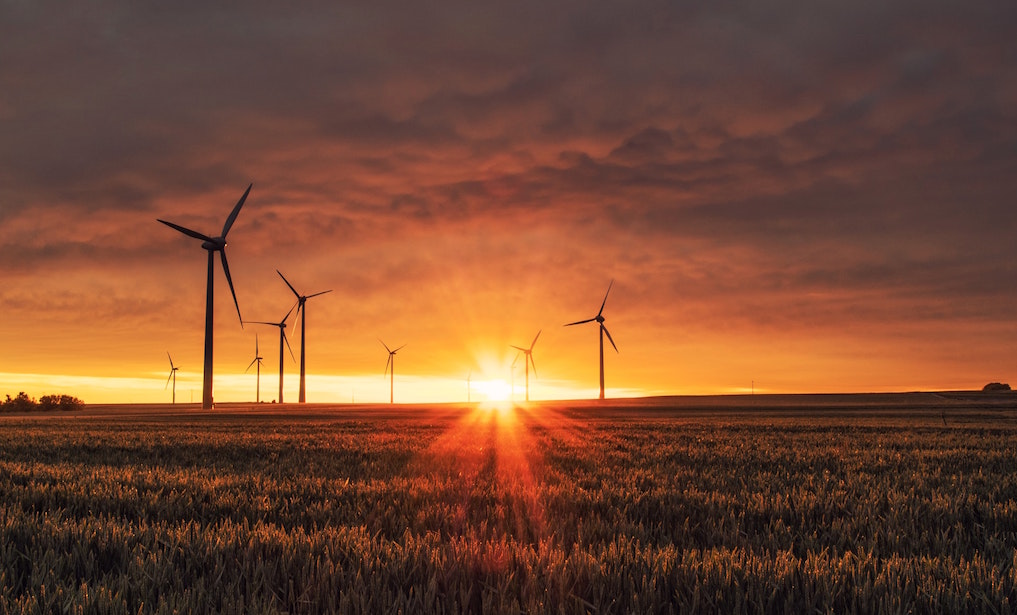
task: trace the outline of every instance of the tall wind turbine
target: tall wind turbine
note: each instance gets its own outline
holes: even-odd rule
[[[202,409],[211,410],[213,406],[212,380],[213,376],[213,311],[214,279],[213,275],[214,253],[219,252],[222,265],[242,326],[243,322],[229,270],[225,249],[227,245],[226,236],[234,223],[253,185],[251,184],[239,200],[226,220],[220,236],[211,237],[165,220],[156,220],[193,238],[202,240],[201,247],[208,252],[207,267],[204,355]]]
[[[612,346],[618,353],[618,349],[604,323],[605,319],[603,313],[607,298],[613,284],[612,279],[599,311],[595,317],[567,324],[563,326],[570,326],[587,323],[595,321],[599,323],[600,333],[600,357],[599,361],[600,367],[600,392],[599,397],[602,401],[605,397],[604,388],[604,335],[606,334]]]
[[[175,404],[175,395],[176,373],[180,367],[173,364],[172,357],[167,350],[167,354],[171,368],[171,371],[167,380],[166,386],[164,386],[164,390],[169,386],[171,379],[173,384],[172,395],[172,403]]]
[[[254,321],[247,321],[252,324],[260,324],[274,326],[279,328],[280,335],[279,348],[279,393],[278,400],[280,404],[283,403],[284,364],[284,357],[283,350],[284,344],[289,351],[291,356],[295,360],[285,332],[286,326],[286,322],[296,306],[294,304],[280,322]]]
[[[258,339],[256,334],[256,355],[255,357],[245,370],[245,374],[249,371],[250,367],[257,364],[256,395],[256,403],[260,403],[260,369],[263,359],[260,355]]]
[[[331,292],[331,289],[308,295],[300,295],[278,269],[277,272],[289,288],[297,298],[297,317],[301,317],[301,351],[300,368],[299,395],[298,399],[299,403],[305,403],[306,399],[305,392],[305,353],[306,345],[305,340],[306,318],[306,310],[305,303],[307,299]]]
[[[532,363],[535,376],[536,378],[536,369],[532,354],[536,342],[540,335],[541,331],[539,330],[529,348],[525,348],[512,345],[511,347],[518,350],[524,358],[524,362],[526,377],[525,384],[526,382],[526,395],[525,400],[529,402],[528,381],[529,368]],[[520,355],[519,353],[513,361],[513,366],[514,366]]]
[[[390,388],[390,403],[394,403],[394,358],[396,353],[406,345],[405,344],[392,351],[379,337],[379,340],[388,352],[389,354],[384,375],[389,375],[389,369],[391,365]]]

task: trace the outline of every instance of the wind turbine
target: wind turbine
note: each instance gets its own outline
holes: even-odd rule
[[[164,386],[164,390],[169,386],[171,379],[173,384],[172,395],[172,403],[175,404],[175,393],[176,373],[180,367],[174,364],[170,355],[167,350],[167,354],[171,368],[171,371],[167,380],[166,386]]]
[[[212,381],[213,377],[213,315],[214,276],[213,278],[214,253],[219,252],[222,265],[236,308],[242,327],[243,322],[229,270],[225,249],[227,245],[226,237],[237,217],[253,185],[251,184],[239,200],[228,217],[223,227],[221,235],[217,237],[211,237],[165,220],[156,220],[186,235],[204,241],[200,246],[208,252],[207,267],[204,355],[202,406],[203,410],[211,410],[213,406]]]
[[[405,344],[392,351],[379,337],[379,340],[388,352],[389,354],[384,375],[389,375],[389,368],[391,365],[390,388],[390,403],[394,403],[394,357],[396,353],[406,345]]]
[[[535,376],[536,378],[536,369],[532,354],[533,349],[541,331],[539,330],[529,348],[525,348],[517,346],[511,345],[511,347],[519,350],[522,356],[524,356],[524,362],[526,377],[526,396],[525,398],[527,402],[529,401],[528,386],[528,380],[529,368],[532,363]],[[520,355],[519,353],[513,361],[513,366],[514,366]]]
[[[263,359],[260,355],[258,339],[256,334],[256,356],[244,371],[247,373],[251,366],[257,365],[256,394],[256,403],[260,403],[260,369]]]
[[[618,353],[618,349],[604,323],[605,319],[603,313],[607,298],[613,284],[612,279],[599,311],[595,317],[567,324],[563,326],[570,326],[587,323],[595,321],[599,323],[600,333],[600,392],[599,397],[602,401],[605,397],[604,390],[604,335],[606,334],[612,346]]]
[[[278,400],[280,404],[283,403],[284,362],[284,356],[283,351],[284,343],[294,361],[293,353],[285,333],[286,322],[293,310],[296,306],[294,304],[280,322],[254,321],[247,321],[252,324],[260,324],[274,326],[279,328],[280,335],[279,348],[279,395]]]
[[[301,348],[300,371],[299,392],[298,403],[305,403],[306,399],[305,394],[305,348],[306,310],[305,303],[307,299],[331,292],[331,289],[308,295],[300,295],[278,269],[277,272],[289,288],[297,298],[297,317],[301,317]]]

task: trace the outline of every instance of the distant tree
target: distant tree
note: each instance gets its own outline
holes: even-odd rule
[[[36,402],[24,392],[19,392],[17,396],[13,398],[8,394],[5,401],[0,405],[0,409],[5,412],[28,412],[34,410],[36,406]]]
[[[1010,391],[1011,389],[1010,384],[996,382],[992,382],[984,386],[982,390],[986,392],[995,391]]]

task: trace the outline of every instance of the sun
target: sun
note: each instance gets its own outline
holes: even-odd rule
[[[485,397],[487,401],[505,401],[510,398],[512,391],[510,385],[500,378],[495,380],[473,381],[472,388],[477,391]]]

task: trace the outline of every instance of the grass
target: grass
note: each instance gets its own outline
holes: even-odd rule
[[[445,407],[230,409],[214,414],[162,409],[94,409],[72,415],[5,417],[0,422],[0,613],[317,612],[586,613],[1013,612],[1017,606],[1017,426],[1009,396],[990,404],[955,398],[931,402],[925,397],[837,401],[651,401],[614,404],[543,404],[511,409]]]

